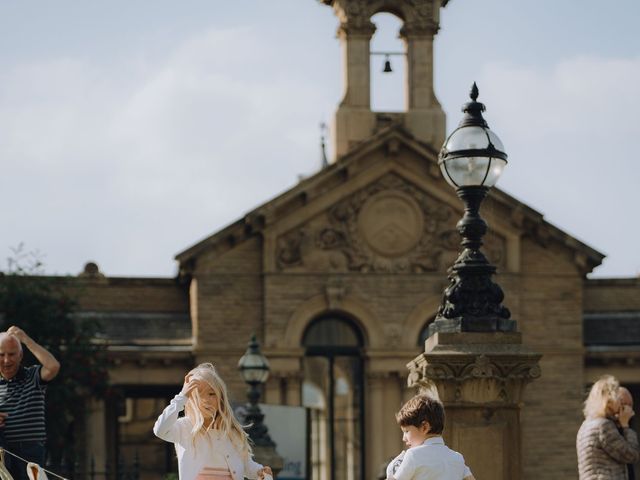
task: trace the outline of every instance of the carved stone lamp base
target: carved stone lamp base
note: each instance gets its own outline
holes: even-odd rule
[[[497,316],[491,317],[473,317],[467,316],[450,319],[444,318],[437,318],[429,327],[429,332],[431,336],[438,332],[448,333],[463,332],[515,332],[517,325],[515,320],[507,318],[502,318]]]
[[[515,332],[503,332],[481,333],[461,332],[457,333],[437,332],[425,342],[425,351],[407,365],[410,372],[408,382],[410,387],[437,393],[445,407],[446,417],[444,436],[447,444],[464,455],[476,478],[499,480],[516,480],[521,478],[520,410],[522,406],[524,389],[527,384],[540,376],[539,360],[541,356],[522,345],[521,333]]]

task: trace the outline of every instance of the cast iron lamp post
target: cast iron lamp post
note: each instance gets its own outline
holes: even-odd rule
[[[275,444],[268,434],[267,427],[263,424],[264,415],[257,404],[260,397],[260,386],[265,383],[269,375],[269,364],[266,358],[260,351],[259,345],[254,334],[249,343],[245,353],[239,360],[238,365],[244,380],[250,386],[247,393],[249,401],[245,421],[248,425],[247,432],[254,445],[264,447],[275,447]]]
[[[465,207],[463,218],[457,223],[457,228],[462,237],[462,251],[449,272],[450,284],[445,290],[435,321],[429,326],[429,334],[440,332],[481,332],[514,331],[516,322],[510,319],[510,311],[500,303],[505,299],[502,289],[490,279],[497,269],[490,264],[480,249],[487,225],[479,214],[480,205],[490,188],[494,186],[507,162],[507,155],[499,138],[489,128],[482,115],[485,105],[477,101],[478,89],[474,82],[470,95],[471,101],[464,105],[463,110],[465,114],[459,125],[446,140],[439,155],[439,166],[444,177],[464,203]]]

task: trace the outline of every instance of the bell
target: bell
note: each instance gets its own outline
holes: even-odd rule
[[[390,61],[388,58],[385,61],[383,71],[383,73],[388,73],[393,72]]]

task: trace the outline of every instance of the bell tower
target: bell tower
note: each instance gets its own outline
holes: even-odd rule
[[[349,151],[360,142],[368,138],[384,126],[399,122],[419,140],[439,150],[445,138],[445,115],[435,95],[433,88],[433,39],[439,28],[440,8],[446,6],[449,0],[319,0],[333,8],[340,23],[337,34],[342,48],[344,94],[336,112],[332,131],[334,143],[334,161]],[[405,91],[405,111],[397,113],[374,112],[371,108],[370,41],[376,29],[370,18],[380,12],[392,13],[402,20],[403,26],[399,32],[404,44],[404,55],[406,64]]]

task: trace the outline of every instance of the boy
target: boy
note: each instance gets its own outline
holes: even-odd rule
[[[444,427],[444,409],[442,404],[436,399],[424,394],[414,396],[405,404],[396,415],[396,419],[403,433],[403,441],[408,445],[408,450],[404,451],[387,466],[387,480],[474,480],[472,473],[466,465],[462,455],[450,449],[445,445],[441,435]]]

